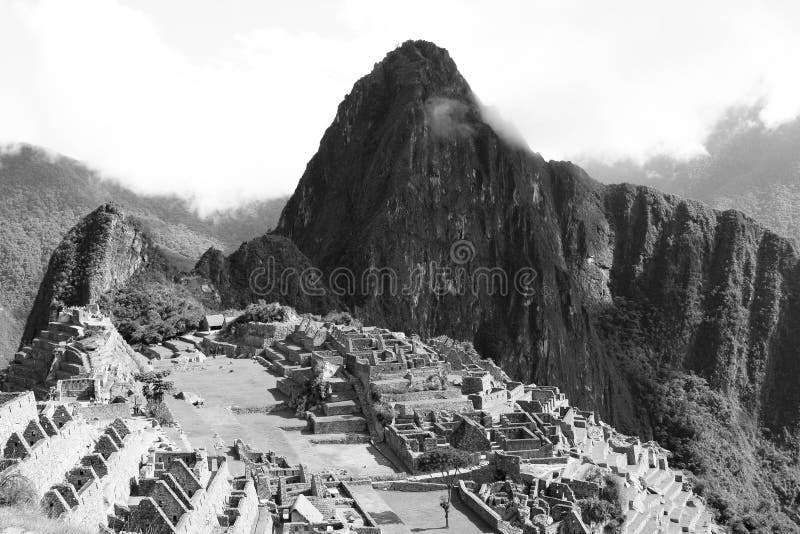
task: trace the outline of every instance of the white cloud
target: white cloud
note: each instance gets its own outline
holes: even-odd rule
[[[441,2],[384,3],[356,0],[336,4],[334,17],[300,4],[293,16],[264,2],[218,7],[241,10],[238,18],[227,11],[223,30],[207,39],[226,44],[212,49],[192,45],[205,35],[191,32],[193,22],[207,33],[214,30],[213,10],[194,11],[187,0],[184,20],[167,17],[159,2],[129,6],[113,0],[19,2],[0,0],[0,73],[0,142],[27,141],[79,158],[144,192],[176,192],[194,197],[200,209],[231,205],[245,199],[291,193],[344,95],[388,51],[407,38],[425,38],[447,48],[481,100],[515,124],[532,148],[553,159],[584,155],[607,160],[623,157],[641,159],[657,151],[686,156],[698,153],[708,130],[727,107],[764,100],[763,119],[775,126],[800,113],[800,77],[794,64],[799,46],[800,3],[756,2]]]

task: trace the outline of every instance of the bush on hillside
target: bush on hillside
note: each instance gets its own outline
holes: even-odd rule
[[[108,312],[120,333],[130,344],[142,343],[155,344],[198,328],[205,312],[203,306],[181,286],[168,280],[162,272],[148,272],[139,275],[130,280],[123,288],[113,291],[101,299],[101,307]]]

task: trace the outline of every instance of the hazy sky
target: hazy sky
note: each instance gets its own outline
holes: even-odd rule
[[[765,102],[762,118],[774,126],[800,114],[800,2],[669,1],[417,2],[340,1],[76,0],[0,0],[0,142],[30,142],[75,157],[141,192],[176,192],[193,196],[201,209],[229,206],[245,199],[291,194],[342,99],[354,82],[402,40],[423,38],[447,48],[480,99],[517,125],[531,147],[548,159],[643,158],[658,151],[686,157],[702,152],[702,140],[714,122],[729,106]]]

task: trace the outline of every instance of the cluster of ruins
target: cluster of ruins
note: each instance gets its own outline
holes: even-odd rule
[[[258,514],[258,500],[252,479],[229,477],[226,456],[210,456],[202,449],[186,452],[171,450],[160,431],[144,418],[87,421],[69,405],[52,401],[37,403],[32,392],[0,393],[0,446],[3,454],[0,463],[0,479],[9,480],[19,477],[30,485],[29,489],[40,502],[45,513],[73,525],[109,534],[121,532],[247,534],[251,531]]]
[[[520,384],[512,380],[491,361],[482,359],[468,346],[443,337],[424,343],[417,338],[379,328],[342,326],[302,319],[287,330],[285,322],[257,327],[266,334],[262,352],[253,356],[281,377],[279,387],[295,405],[304,406],[310,429],[316,433],[358,433],[367,430],[399,467],[413,475],[420,475],[420,460],[433,451],[451,448],[469,453],[472,467],[459,474],[464,501],[500,533],[589,532],[580,515],[581,500],[602,498],[606,484],[614,485],[620,509],[621,532],[631,534],[646,532],[706,532],[711,526],[711,514],[684,482],[682,473],[669,469],[665,451],[617,433],[592,412],[576,409],[557,387]],[[313,396],[317,404],[301,403]]]
[[[255,481],[257,493],[261,503],[265,504],[276,518],[276,534],[348,533],[356,534],[381,534],[381,529],[351,490],[352,484],[371,484],[369,479],[344,481],[334,472],[311,473],[304,464],[290,465],[285,459],[271,452],[265,453],[253,449],[237,439],[236,446],[238,457],[245,463],[247,476]]]
[[[16,353],[5,374],[2,385],[4,391],[33,391],[37,399],[73,400],[106,402],[119,392],[127,393],[124,385],[131,384],[136,373],[150,369],[146,359],[131,349],[114,327],[109,318],[101,314],[97,306],[67,308],[55,313],[47,328],[41,331],[35,339]]]
[[[378,481],[350,476],[334,470],[312,473],[304,464],[292,465],[276,453],[256,451],[237,440],[234,455],[210,455],[185,443],[181,451],[169,444],[157,422],[133,415],[130,403],[110,404],[109,399],[137,391],[135,375],[161,360],[202,364],[207,355],[251,358],[278,376],[277,388],[311,433],[330,435],[341,444],[369,442],[407,483],[445,484],[494,531],[504,534],[588,533],[599,527],[586,522],[585,507],[604,500],[621,534],[712,531],[711,515],[679,471],[670,469],[665,450],[618,433],[591,412],[573,407],[558,387],[514,382],[494,362],[480,358],[471,346],[443,337],[427,340],[380,328],[332,324],[287,313],[286,320],[272,323],[238,322],[226,329],[227,317],[208,317],[205,330],[141,349],[147,359],[132,350],[96,307],[63,309],[37,338],[17,354],[6,375],[0,402],[0,477],[19,476],[30,482],[47,515],[107,533],[135,532],[249,534],[265,514],[278,533],[348,532],[378,534],[383,531],[352,488]],[[462,459],[458,469],[431,469],[431,457],[453,454]],[[231,461],[244,464],[244,476],[231,476]]]

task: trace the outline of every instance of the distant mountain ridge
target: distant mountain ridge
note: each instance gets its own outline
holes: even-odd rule
[[[83,217],[107,202],[113,202],[123,207],[152,238],[172,263],[189,271],[207,248],[216,247],[225,250],[235,250],[242,242],[268,231],[276,222],[285,199],[258,201],[238,209],[219,212],[204,219],[198,216],[185,200],[175,197],[139,195],[113,181],[104,179],[80,162],[27,145],[21,145],[15,149],[0,152],[0,276],[0,318],[0,361],[12,356],[22,336],[24,325],[51,254],[66,232]]]
[[[760,118],[761,106],[734,108],[717,123],[705,143],[708,154],[681,161],[667,155],[656,155],[640,164],[628,160],[607,165],[592,159],[582,163],[589,173],[607,183],[628,182],[652,186],[664,191],[703,201],[718,209],[735,209],[746,213],[776,232],[791,238],[800,244],[800,117],[774,128],[768,128]]]

